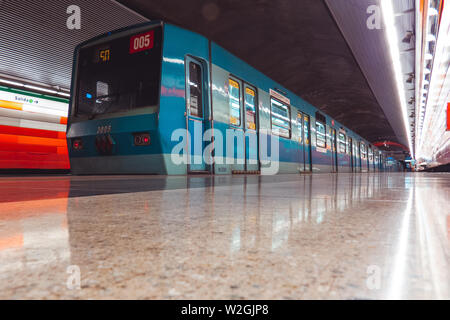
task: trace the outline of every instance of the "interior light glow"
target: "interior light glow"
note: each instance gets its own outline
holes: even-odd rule
[[[55,94],[65,97],[70,97],[70,91],[66,89],[61,88],[59,91],[46,88],[39,86],[25,84],[17,81],[14,81],[0,78],[0,83],[17,87],[22,87],[30,89],[48,93]]]
[[[432,34],[427,34],[426,38],[427,42],[434,42],[436,41],[436,37]]]
[[[437,9],[431,7],[429,8],[428,9],[428,15],[429,17],[433,16],[438,15],[438,13]]]
[[[404,129],[408,140],[408,143],[412,158],[414,158],[413,150],[412,146],[410,133],[407,128],[409,128],[409,124],[405,94],[402,75],[400,54],[398,37],[397,32],[395,25],[395,15],[393,7],[391,1],[382,1],[381,4],[382,11],[385,24],[386,27],[385,34],[388,41],[391,58],[394,69],[394,73],[396,80],[397,88],[404,125]]]
[[[425,60],[432,60],[433,59],[433,55],[429,53],[426,53],[424,57]]]

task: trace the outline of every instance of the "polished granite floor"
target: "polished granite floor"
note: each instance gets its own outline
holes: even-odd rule
[[[128,176],[74,177],[70,176],[0,177],[0,299],[80,298],[85,299],[129,298],[148,299],[408,299],[415,298],[450,299],[450,174],[414,173],[338,174],[259,176],[194,176],[186,177]]]

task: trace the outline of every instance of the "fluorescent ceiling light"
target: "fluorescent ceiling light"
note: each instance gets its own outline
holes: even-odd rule
[[[0,79],[0,82],[11,85],[16,86],[23,87],[23,84],[18,82],[8,80]]]
[[[57,94],[61,96],[68,97],[70,97],[70,91],[66,89],[59,89],[62,91],[58,91],[38,86],[25,84],[20,82],[3,79],[0,79],[0,83],[2,83],[13,86],[20,87],[24,87],[29,89],[34,90],[40,91],[52,94]]]
[[[45,92],[55,94],[57,93],[57,91],[48,89],[35,86],[31,85],[24,85],[24,87],[29,89],[42,91]]]
[[[391,1],[381,1],[381,7],[386,28],[385,34],[388,42],[397,86],[397,90],[400,101],[400,106],[404,124],[404,128],[407,138],[411,155],[414,158],[413,151],[409,129],[409,121],[407,111],[407,107],[405,97],[405,92],[403,84],[403,80],[400,55],[399,44],[397,32],[395,25],[395,15],[393,7]]]

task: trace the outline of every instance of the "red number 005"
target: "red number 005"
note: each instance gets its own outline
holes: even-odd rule
[[[132,37],[131,36],[130,47],[130,53],[133,53],[149,49],[153,47],[153,31],[151,31],[144,34],[139,34]]]
[[[147,35],[138,37],[134,39],[134,50],[136,50],[148,47],[150,43],[150,36],[148,33]]]

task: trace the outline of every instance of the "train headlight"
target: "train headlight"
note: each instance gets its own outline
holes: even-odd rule
[[[137,146],[146,146],[150,145],[150,134],[148,133],[134,133],[134,145]]]
[[[72,144],[72,148],[75,150],[81,150],[83,148],[83,144],[81,139],[73,139]]]

